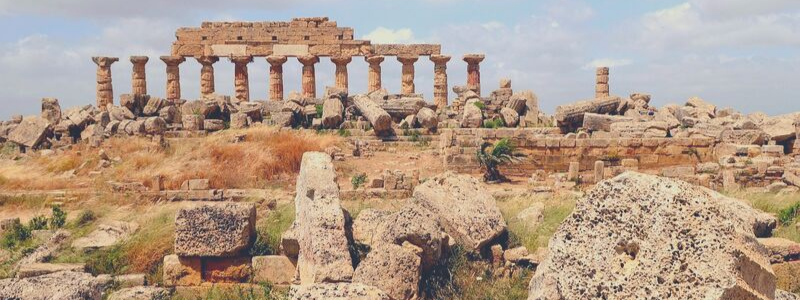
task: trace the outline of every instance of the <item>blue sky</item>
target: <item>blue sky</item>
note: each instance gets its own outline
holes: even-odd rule
[[[357,38],[367,38],[376,42],[441,43],[445,53],[455,57],[448,66],[450,86],[465,83],[466,67],[460,56],[478,51],[488,56],[482,67],[484,94],[496,88],[500,78],[511,78],[515,90],[531,89],[539,96],[541,108],[551,113],[557,105],[592,97],[594,86],[594,65],[611,66],[611,93],[623,96],[636,92],[652,93],[654,104],[681,103],[696,95],[724,107],[732,107],[745,112],[764,111],[771,115],[800,110],[798,71],[800,67],[800,0],[601,0],[597,1],[563,0],[530,1],[514,0],[395,0],[383,1],[349,0],[300,0],[296,1],[254,0],[139,1],[107,0],[0,0],[0,112],[0,120],[15,114],[37,114],[41,97],[57,97],[65,107],[94,103],[95,67],[89,57],[96,55],[121,57],[113,67],[115,97],[130,92],[130,55],[147,55],[152,58],[147,67],[149,93],[164,96],[164,64],[156,57],[167,54],[176,28],[198,26],[203,20],[285,20],[302,16],[328,16],[341,26],[354,27]],[[183,97],[191,100],[199,95],[199,64],[190,58],[181,67]],[[252,99],[267,98],[268,64],[261,58],[250,66]],[[216,64],[218,92],[233,94],[233,65],[224,59]],[[417,64],[417,90],[432,97],[432,63],[423,57]],[[366,63],[357,57],[350,66],[351,90],[358,93],[366,88]],[[392,93],[400,90],[400,64],[392,58],[384,62],[384,84]],[[300,90],[300,64],[293,60],[286,64],[286,90]],[[333,65],[325,58],[317,68],[319,90],[333,83]]]

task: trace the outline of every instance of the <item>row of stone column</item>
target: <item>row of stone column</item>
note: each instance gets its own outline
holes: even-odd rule
[[[113,57],[93,57],[93,61],[97,64],[97,107],[103,107],[113,103],[113,94],[111,80],[111,65],[120,59]],[[429,58],[434,64],[434,104],[441,109],[447,106],[448,94],[447,64],[452,57],[443,55],[433,55]],[[253,61],[253,56],[231,56],[230,60],[235,66],[234,74],[235,98],[240,101],[249,101],[249,78],[247,65]],[[167,83],[167,100],[181,100],[180,75],[179,65],[186,60],[182,56],[163,56],[159,58],[166,64]],[[270,65],[270,100],[284,100],[283,65],[288,61],[288,57],[274,55],[265,58]],[[315,64],[320,61],[318,56],[308,55],[296,57],[302,65],[302,88],[304,97],[316,98]],[[215,93],[214,63],[219,61],[218,57],[204,56],[195,58],[201,65],[201,95],[206,96]],[[419,60],[418,56],[402,55],[396,57],[402,65],[402,94],[415,94],[415,63]],[[145,66],[150,59],[145,56],[133,56],[129,59],[133,65],[132,94],[147,94]],[[467,87],[480,94],[480,65],[485,55],[469,54],[462,59],[467,63]],[[382,56],[366,56],[365,61],[369,64],[368,75],[368,93],[382,88],[381,75],[381,63],[386,59]],[[335,56],[330,59],[335,65],[335,87],[345,90],[349,89],[347,65],[353,60],[351,56]]]

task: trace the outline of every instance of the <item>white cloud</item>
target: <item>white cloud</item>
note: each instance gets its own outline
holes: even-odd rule
[[[137,17],[174,16],[179,13],[184,14],[191,11],[206,10],[216,11],[225,10],[233,10],[239,8],[277,10],[310,2],[331,2],[337,0],[295,0],[291,1],[273,0],[229,0],[225,1],[211,0],[196,0],[190,1],[168,0],[139,0],[135,1],[121,0],[35,0],[31,1],[7,0],[0,0],[0,12],[12,14],[43,14],[85,18],[98,19],[122,17],[128,18]]]
[[[378,27],[372,31],[367,34],[363,36],[363,39],[369,40],[374,43],[386,44],[409,43],[416,43],[412,30],[407,28],[396,29],[396,30],[383,27]]]
[[[602,59],[597,59],[593,60],[584,66],[583,69],[588,70],[594,69],[600,67],[607,67],[611,68],[616,67],[620,67],[630,65],[634,62],[629,59],[600,58]]]

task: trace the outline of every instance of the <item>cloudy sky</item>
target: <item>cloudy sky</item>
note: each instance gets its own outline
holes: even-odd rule
[[[488,56],[481,68],[484,94],[496,88],[501,78],[511,78],[514,89],[531,89],[538,94],[542,108],[551,113],[557,105],[594,96],[594,66],[611,66],[611,93],[624,96],[636,92],[652,93],[655,104],[682,103],[691,96],[699,96],[718,104],[746,112],[763,111],[772,115],[800,109],[800,0],[557,0],[533,1],[513,0],[199,0],[193,1],[129,0],[0,0],[0,120],[9,118],[12,114],[38,114],[41,97],[57,97],[64,107],[95,103],[95,67],[90,56],[117,56],[122,59],[112,67],[115,97],[130,92],[131,55],[147,55],[152,58],[147,68],[149,94],[164,96],[165,66],[157,57],[168,54],[177,27],[195,27],[205,20],[218,21],[241,20],[245,21],[286,20],[301,16],[328,16],[341,26],[354,27],[357,36],[378,43],[441,43],[445,54],[453,55],[448,71],[451,86],[466,82],[466,64],[459,58],[466,53],[484,53]],[[268,64],[263,58],[250,65],[252,99],[268,98]],[[181,65],[183,98],[192,99],[199,97],[199,64],[192,59]],[[215,65],[218,93],[233,94],[233,66],[225,59]],[[432,98],[432,63],[423,57],[417,64],[417,90]],[[400,90],[400,63],[389,58],[383,65],[384,84],[392,93]],[[366,90],[366,63],[360,58],[350,64],[352,93]],[[300,64],[293,60],[285,65],[286,90],[300,90]],[[316,70],[319,91],[334,80],[332,63],[324,58]]]

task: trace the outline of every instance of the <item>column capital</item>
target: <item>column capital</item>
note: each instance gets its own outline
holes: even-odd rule
[[[100,67],[108,67],[113,63],[119,61],[119,58],[115,57],[92,57],[93,62],[97,64]]]
[[[253,62],[253,56],[230,56],[229,59],[232,63],[237,64],[247,64]]]
[[[184,62],[185,62],[185,58],[182,56],[161,56],[160,58],[165,64],[170,65],[174,65],[176,66]]]
[[[385,57],[380,55],[375,55],[371,56],[366,56],[365,59],[366,62],[371,65],[378,65],[384,61],[385,59]]]
[[[481,62],[485,59],[485,55],[483,54],[466,54],[465,56],[464,54],[463,60],[469,64],[478,64]]]
[[[443,55],[431,55],[430,58],[431,61],[434,62],[435,65],[444,65],[448,63],[451,60],[451,56]]]
[[[352,56],[349,56],[342,55],[338,56],[333,56],[330,58],[333,63],[338,66],[342,65],[343,66],[349,64],[351,61],[352,63]]]
[[[609,75],[610,70],[609,67],[597,67],[596,71],[596,75]]]
[[[212,65],[217,62],[219,61],[219,57],[215,56],[195,56],[195,59],[202,65]]]
[[[136,64],[145,64],[149,61],[149,57],[145,56],[130,56],[130,59],[131,63]]]
[[[402,63],[403,65],[412,64],[413,64],[418,61],[419,57],[418,55],[402,55],[396,57],[398,61]]]
[[[298,56],[297,58],[299,62],[305,66],[312,66],[320,61],[318,56],[312,55],[304,55],[302,56]]]
[[[281,55],[271,55],[266,57],[267,62],[271,65],[274,66],[279,66],[287,62],[288,60],[289,59],[285,56]]]

